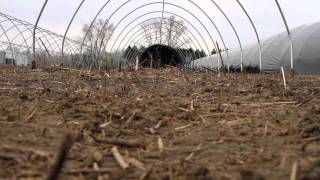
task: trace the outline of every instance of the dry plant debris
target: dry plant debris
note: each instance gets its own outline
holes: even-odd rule
[[[220,77],[212,71],[182,71],[176,68],[169,68],[158,71],[149,69],[114,71],[106,73],[81,71],[64,68],[46,68],[35,70],[11,67],[0,67],[0,179],[45,179],[49,174],[51,168],[55,166],[65,131],[75,132],[74,143],[67,156],[63,156],[64,164],[59,173],[61,179],[225,179],[318,179],[320,175],[320,80],[319,76],[295,76],[286,78],[287,89],[283,88],[282,74],[249,75],[245,74],[230,74]]]

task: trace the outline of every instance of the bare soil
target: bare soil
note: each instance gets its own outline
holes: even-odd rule
[[[109,72],[107,74],[95,72],[91,73],[61,68],[44,68],[37,70],[9,67],[0,67],[0,179],[47,179],[50,173],[60,174],[60,179],[190,179],[211,180],[209,179],[241,180],[286,179],[317,180],[320,176],[320,76],[303,76],[287,77],[288,89],[285,91],[281,74],[258,75],[231,74],[226,77],[220,77],[211,72],[187,71],[171,68],[158,71],[149,69],[144,69],[137,71]],[[64,165],[61,172],[53,172],[53,167],[59,168],[58,157]],[[119,164],[116,158],[117,151],[127,167]]]

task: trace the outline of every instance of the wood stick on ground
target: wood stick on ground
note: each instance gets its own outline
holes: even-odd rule
[[[192,100],[190,104],[190,109],[191,111],[195,111],[194,106],[194,100]]]
[[[285,90],[287,90],[287,85],[285,73],[284,69],[281,65],[281,69],[283,80],[283,82]]]
[[[63,167],[65,162],[67,158],[67,156],[74,143],[74,138],[73,134],[69,133],[67,133],[64,138],[56,160],[50,173],[48,177],[48,180],[56,180],[58,179]]]
[[[37,108],[35,108],[32,112],[26,119],[25,121],[29,122],[29,121],[33,119],[33,118],[37,112]]]
[[[135,167],[140,170],[145,171],[146,171],[145,165],[141,162],[138,160],[134,158],[126,158],[127,162]]]
[[[107,127],[113,123],[111,122],[107,122],[105,123],[100,125],[99,127],[102,128],[102,129]]]
[[[268,133],[268,124],[266,123],[264,128],[264,132],[263,137],[266,137]]]
[[[297,178],[298,166],[298,162],[296,159],[293,164],[291,173],[290,180],[296,180]]]
[[[136,114],[138,111],[139,110],[135,110],[126,122],[126,125],[130,124],[133,120],[136,115]]]
[[[105,143],[114,145],[128,148],[143,148],[147,145],[143,142],[138,140],[128,140],[112,138],[108,138],[100,139],[92,135],[91,136],[96,142],[101,143]]]
[[[228,109],[229,109],[229,105],[227,105],[223,111],[223,114],[227,113]]]
[[[190,112],[190,110],[180,107],[178,107],[178,109],[184,112]]]
[[[38,99],[36,99],[36,102],[35,102],[33,110],[31,114],[27,116],[26,120],[24,121],[28,122],[33,119],[33,118],[37,112],[38,111],[37,108],[38,103]]]
[[[200,118],[201,122],[201,123],[206,124],[207,122],[207,121],[203,116],[198,113],[196,113],[199,118]]]
[[[192,122],[191,124],[186,125],[179,127],[175,128],[175,131],[180,131],[188,128],[193,126]]]
[[[114,157],[122,169],[127,170],[125,169],[129,168],[129,164],[125,161],[123,157],[118,150],[118,149],[115,145],[111,150],[112,153]]]
[[[185,158],[186,161],[190,161],[194,156],[196,152],[200,151],[202,144],[200,144],[192,151],[194,152],[191,152],[189,156]]]
[[[162,139],[159,135],[158,140],[158,145],[160,153],[164,152],[164,144]]]
[[[152,127],[156,130],[157,130],[161,128],[163,122],[162,121],[161,119],[156,125],[157,126]]]

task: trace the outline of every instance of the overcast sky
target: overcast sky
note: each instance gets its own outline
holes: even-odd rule
[[[240,0],[247,9],[257,27],[259,33],[262,38],[266,38],[286,30],[274,0]],[[44,28],[62,34],[65,32],[67,25],[81,0],[49,0],[49,1],[39,25]],[[282,6],[290,27],[292,29],[301,25],[320,21],[320,15],[319,11],[320,5],[320,0],[278,0]],[[169,4],[165,6],[165,10],[171,12],[176,13],[184,17],[197,27],[206,41],[209,41],[210,37],[204,28],[200,27],[202,22],[205,25],[214,39],[218,39],[218,34],[211,22],[196,6],[186,0],[166,0],[166,2],[176,4],[194,13],[201,22],[201,23],[195,18],[187,12],[182,9],[173,6]],[[230,18],[239,34],[243,44],[248,44],[256,42],[255,36],[251,26],[248,20],[235,0],[215,0],[219,4]],[[0,0],[0,12],[34,23],[40,10],[44,0]],[[208,0],[194,0],[211,18],[222,33],[228,47],[232,48],[237,47],[236,37],[233,32],[230,26],[215,6]],[[77,15],[68,35],[72,38],[76,38],[80,35],[82,25],[91,21],[94,17],[100,8],[107,0],[86,0],[78,15]],[[163,0],[132,0],[121,9],[112,17],[110,21],[115,24],[129,12],[145,3],[158,2]],[[136,17],[148,12],[155,10],[160,11],[163,6],[159,3],[142,8],[126,18],[124,22],[118,25],[121,31],[127,22],[131,22]],[[100,18],[108,18],[116,8],[128,0],[111,0],[106,9],[101,13]],[[137,24],[148,18],[157,17],[161,17],[160,12],[146,16],[134,24]],[[196,34],[196,32],[186,22],[187,27]],[[120,31],[116,31],[115,36],[116,37]],[[164,16],[170,16],[168,13]],[[127,31],[125,34],[131,33]]]

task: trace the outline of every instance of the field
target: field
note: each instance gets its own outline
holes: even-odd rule
[[[320,177],[320,76],[301,76],[287,77],[287,89],[285,89],[281,74],[250,75],[244,74],[231,74],[219,77],[214,72],[192,71],[184,71],[174,68],[169,68],[158,71],[149,69],[142,69],[137,72],[128,69],[121,72],[111,71],[106,73],[82,71],[57,67],[35,70],[11,67],[0,67],[0,179],[56,179],[59,174],[61,179],[160,179],[239,180],[287,179],[315,180]]]

